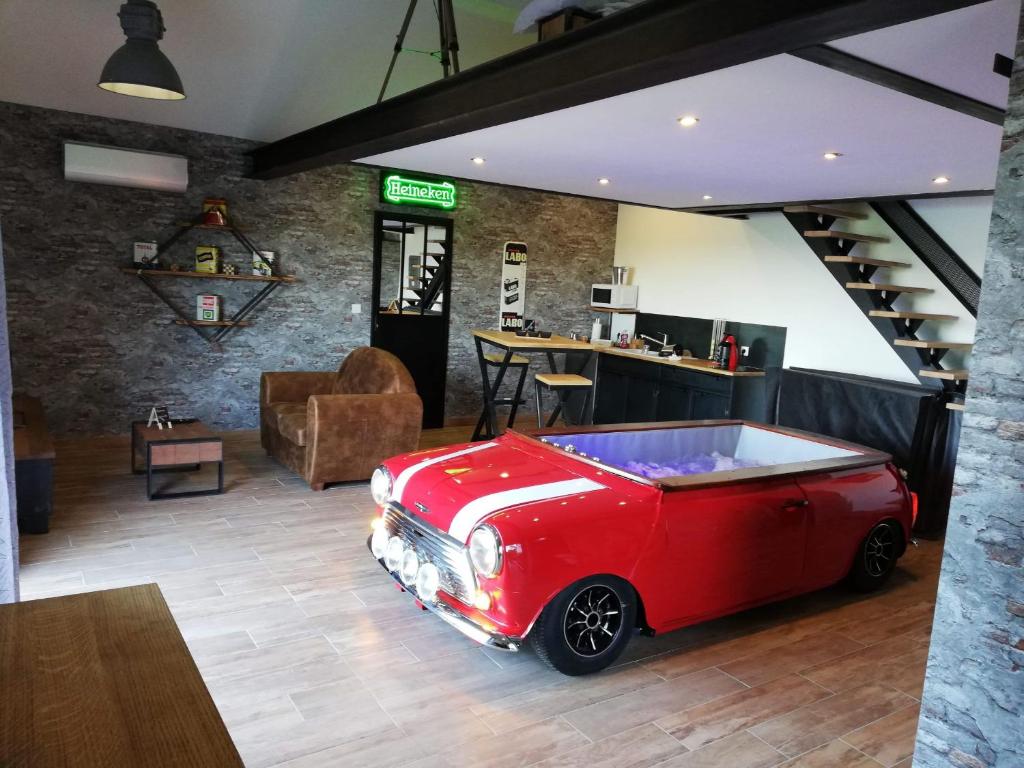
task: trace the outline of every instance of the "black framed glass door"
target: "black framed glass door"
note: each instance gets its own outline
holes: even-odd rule
[[[375,218],[373,321],[371,328],[371,345],[392,352],[406,365],[413,377],[424,406],[423,427],[432,428],[444,426],[444,418],[451,291],[451,271],[453,222],[448,219],[401,213],[377,212]]]

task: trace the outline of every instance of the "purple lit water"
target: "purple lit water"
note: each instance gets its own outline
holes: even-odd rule
[[[663,463],[628,461],[620,465],[627,471],[651,479],[726,471],[743,468],[766,466],[767,464],[751,459],[739,459],[723,455],[717,452],[706,454],[693,455],[677,461],[672,461]]]

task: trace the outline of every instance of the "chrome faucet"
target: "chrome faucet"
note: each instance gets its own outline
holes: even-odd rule
[[[656,344],[660,345],[663,350],[673,345],[669,342],[669,337],[667,333],[662,332],[660,335],[664,338],[661,340],[653,338],[644,334],[640,334],[641,338],[645,339]]]

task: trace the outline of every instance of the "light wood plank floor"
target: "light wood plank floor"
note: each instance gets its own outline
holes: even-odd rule
[[[919,706],[941,547],[932,541],[910,550],[888,590],[865,599],[836,588],[656,638],[635,638],[620,665],[597,676],[573,679],[546,670],[529,651],[512,656],[481,649],[417,608],[390,583],[364,548],[372,506],[364,483],[311,492],[298,478],[265,456],[254,432],[225,434],[227,493],[222,496],[147,503],[143,479],[129,474],[126,437],[58,443],[55,514],[51,534],[21,537],[23,598],[28,599],[155,581],[163,592],[240,751],[249,766],[375,766],[494,766],[719,767],[909,767]],[[466,430],[448,430],[427,436],[432,445],[460,439]]]

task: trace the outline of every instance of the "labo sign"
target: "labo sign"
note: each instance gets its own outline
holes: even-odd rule
[[[382,175],[381,188],[382,201],[398,205],[415,205],[435,207],[447,210],[455,210],[457,203],[457,193],[455,185],[449,181],[441,181],[412,178],[395,173]]]

